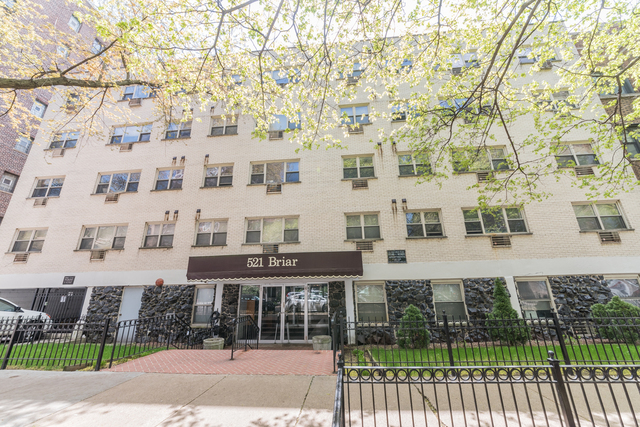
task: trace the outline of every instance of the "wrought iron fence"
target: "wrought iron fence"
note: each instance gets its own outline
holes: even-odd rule
[[[259,327],[251,316],[245,315],[237,318],[232,321],[231,346],[231,360],[233,360],[235,352],[244,347],[245,352],[249,348],[254,349],[258,349],[258,344],[260,328]]]
[[[475,366],[498,365],[535,365],[546,364],[548,351],[554,351],[563,364],[635,364],[640,362],[640,318],[625,317],[583,318],[560,317],[553,312],[551,318],[527,319],[469,320],[462,318],[453,318],[443,315],[442,320],[425,321],[369,322],[351,322],[341,318],[334,320],[332,331],[336,351],[341,352],[347,365],[373,366]]]

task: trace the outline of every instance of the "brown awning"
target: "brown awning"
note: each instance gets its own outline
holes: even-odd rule
[[[218,256],[190,257],[188,265],[187,278],[190,281],[234,280],[247,279],[277,278],[281,279],[292,278],[341,278],[362,276],[363,270],[361,251],[346,251],[344,252],[321,252],[274,254],[257,254]]]

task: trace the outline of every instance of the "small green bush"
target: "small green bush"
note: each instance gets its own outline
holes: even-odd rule
[[[639,340],[640,336],[640,308],[622,300],[618,296],[614,296],[607,304],[594,304],[591,308],[592,315],[596,322],[596,325],[604,325],[598,327],[599,334],[604,338],[617,341],[621,341],[632,344]],[[623,317],[628,319],[614,319]]]
[[[500,278],[495,279],[493,296],[494,298],[493,311],[487,315],[488,320],[487,325],[489,330],[489,334],[494,341],[502,341],[510,343],[508,344],[524,343],[530,339],[530,331],[524,320],[520,318],[517,311],[512,307],[510,299],[505,287]]]
[[[431,339],[431,335],[427,328],[427,320],[418,308],[411,304],[404,310],[404,316],[402,317],[400,327],[398,331],[398,343],[399,347],[404,349],[409,348],[427,348]]]

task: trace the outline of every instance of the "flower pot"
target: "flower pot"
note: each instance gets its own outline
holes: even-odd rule
[[[325,335],[320,335],[318,336],[314,336],[312,339],[313,347],[314,351],[331,350],[332,339],[331,336]]]
[[[208,350],[222,350],[224,347],[224,338],[209,338],[203,340],[203,349]]]

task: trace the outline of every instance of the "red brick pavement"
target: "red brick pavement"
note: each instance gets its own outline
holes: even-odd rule
[[[312,350],[259,350],[239,351],[234,354],[234,360],[230,360],[230,351],[224,350],[165,350],[115,366],[106,371],[119,372],[173,373],[198,374],[270,375],[333,375],[333,351],[328,351],[317,352]]]

